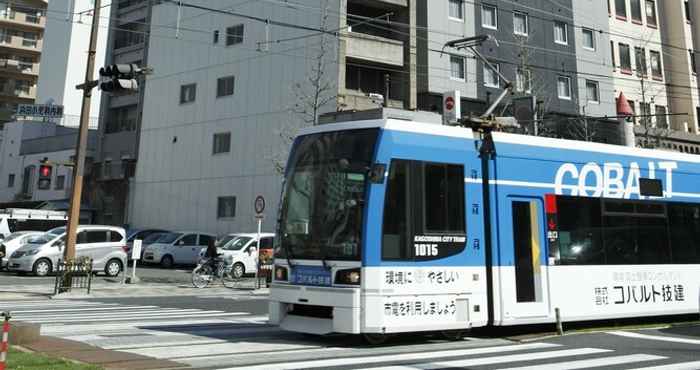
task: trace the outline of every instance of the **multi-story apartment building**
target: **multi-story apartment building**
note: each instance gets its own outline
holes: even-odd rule
[[[257,194],[266,196],[269,211],[275,209],[281,187],[281,175],[275,168],[286,155],[290,142],[283,138],[305,125],[313,124],[313,118],[298,111],[309,111],[316,91],[321,91],[317,113],[376,108],[383,104],[394,108],[415,109],[418,104],[417,59],[417,3],[412,0],[306,0],[286,1],[268,0],[216,5],[224,11],[205,11],[164,3],[152,7],[152,24],[171,26],[151,28],[148,52],[149,66],[155,68],[146,85],[137,164],[130,197],[127,222],[133,225],[201,229],[218,233],[253,229],[254,222],[252,204]],[[187,2],[209,8],[209,2],[200,0]],[[272,229],[274,216],[264,220],[266,229]],[[322,88],[316,89],[313,82],[318,79]]]
[[[668,94],[666,86],[668,81],[664,66],[668,61],[664,54],[662,38],[662,29],[665,25],[659,17],[659,1],[653,0],[608,0],[611,55],[613,62],[613,86],[616,98],[622,96],[627,99],[635,114],[642,117],[635,118],[635,124],[648,128],[657,126],[664,127],[668,125],[666,114],[670,112]]]
[[[94,169],[93,197],[99,222],[119,224],[124,223],[129,187],[129,182],[133,175],[138,154],[139,136],[143,106],[144,80],[139,80],[140,92],[117,95],[104,95],[101,103],[99,125],[99,147]],[[111,20],[107,42],[107,49],[104,60],[104,65],[117,64],[137,64],[143,67],[148,65],[149,61],[148,35],[151,16],[151,5],[154,1],[146,0],[114,0],[108,15]],[[101,29],[101,33],[107,30]]]
[[[47,0],[2,0],[0,4],[0,122],[10,120],[15,111],[18,104],[30,104],[35,102],[37,81],[41,57],[46,19]]]
[[[680,114],[668,117],[673,129],[682,132],[700,134],[698,123],[698,115],[700,108],[700,92],[698,88],[696,61],[696,50],[700,50],[700,27],[692,22],[700,16],[700,4],[686,0],[684,1],[658,1],[659,21],[661,25],[662,47],[664,62],[664,73],[666,80],[669,111]]]

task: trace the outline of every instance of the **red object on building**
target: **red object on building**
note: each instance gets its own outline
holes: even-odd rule
[[[634,116],[634,110],[633,110],[624,94],[625,93],[620,92],[620,94],[617,100],[617,114],[620,116]]]

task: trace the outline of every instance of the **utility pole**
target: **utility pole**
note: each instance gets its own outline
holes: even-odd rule
[[[78,140],[76,150],[72,192],[70,202],[66,242],[64,250],[64,261],[70,261],[75,259],[75,249],[77,229],[80,221],[80,212],[83,183],[89,128],[89,122],[91,98],[93,88],[98,85],[98,81],[92,79],[94,74],[97,38],[100,16],[101,0],[95,0],[94,7],[86,71],[84,83],[75,87],[83,91],[83,97]],[[66,287],[71,287],[70,281],[67,283]],[[71,274],[66,274],[66,278],[70,278]]]

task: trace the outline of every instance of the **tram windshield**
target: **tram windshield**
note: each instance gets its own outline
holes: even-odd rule
[[[361,237],[367,179],[373,156],[378,133],[378,129],[360,129],[316,134],[299,137],[294,143],[288,164],[278,223],[278,233],[281,237],[276,240],[275,252],[277,258],[310,259],[359,260],[361,253]]]

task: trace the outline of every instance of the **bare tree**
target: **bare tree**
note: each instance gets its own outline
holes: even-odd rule
[[[290,121],[279,129],[278,135],[282,143],[281,148],[275,148],[271,158],[276,172],[283,174],[291,145],[299,129],[309,126],[318,125],[319,117],[323,110],[328,108],[333,102],[337,102],[337,88],[328,75],[328,60],[333,51],[332,44],[334,37],[326,32],[328,28],[329,8],[328,0],[323,0],[320,24],[319,28],[323,31],[317,36],[320,40],[313,56],[313,63],[307,75],[304,79],[293,84],[292,89],[294,103],[289,109],[296,119]]]
[[[587,116],[586,111],[586,106],[581,106],[579,102],[578,109],[579,114],[574,118],[570,119],[566,126],[569,137],[576,140],[587,141],[594,141],[597,134],[598,122],[594,119]],[[578,98],[577,101],[581,101]]]

